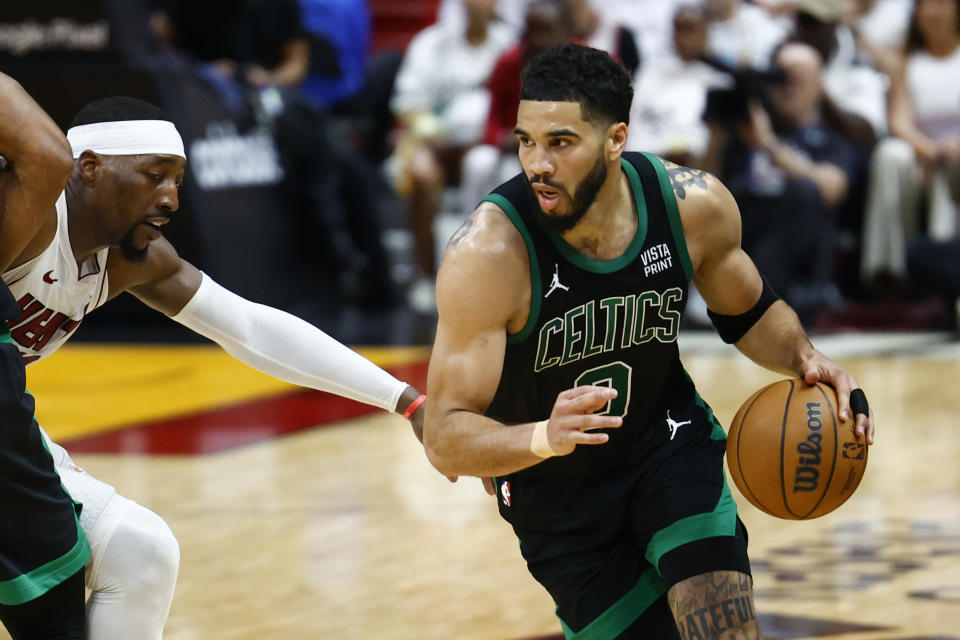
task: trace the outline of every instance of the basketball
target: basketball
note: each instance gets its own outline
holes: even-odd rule
[[[844,503],[855,491],[863,477],[867,460],[867,446],[864,439],[856,440],[853,420],[842,421],[838,418],[836,391],[822,382],[812,386],[797,379],[776,382],[760,389],[743,404],[735,416],[728,432],[727,451],[730,474],[739,490],[754,506],[775,517],[802,520],[816,518],[831,512]]]

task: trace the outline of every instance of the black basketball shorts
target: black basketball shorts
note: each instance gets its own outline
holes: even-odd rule
[[[37,598],[79,571],[90,557],[90,549],[77,518],[79,506],[74,503],[63,487],[34,416],[34,400],[25,389],[25,366],[21,355],[12,341],[5,321],[0,319],[0,604],[17,605]],[[0,295],[10,296],[5,287],[0,290]]]
[[[665,437],[637,463],[581,478],[536,478],[521,474],[497,479],[500,512],[516,531],[529,571],[552,595],[567,640],[611,640],[615,638],[679,638],[664,595],[671,586],[695,575],[723,570],[751,573],[746,551],[746,535],[724,475],[725,434],[708,410],[696,419],[702,422],[674,438]]]

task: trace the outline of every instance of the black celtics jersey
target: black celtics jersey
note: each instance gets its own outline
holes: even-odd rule
[[[679,359],[677,338],[692,271],[674,193],[662,161],[650,154],[624,153],[621,164],[632,188],[638,219],[636,235],[622,255],[610,261],[591,260],[578,253],[558,235],[544,229],[535,220],[533,207],[538,206],[526,176],[521,173],[485,198],[502,209],[522,235],[529,253],[532,291],[529,318],[520,333],[508,335],[502,376],[487,416],[509,425],[548,419],[558,393],[571,387],[592,384],[614,386],[620,393],[602,412],[625,417],[621,428],[608,430],[610,441],[598,446],[579,445],[569,456],[551,458],[518,474],[539,477],[576,477],[644,458],[646,452],[671,435],[668,410],[683,406],[707,413],[709,419],[693,421],[712,429],[712,415],[697,394]]]

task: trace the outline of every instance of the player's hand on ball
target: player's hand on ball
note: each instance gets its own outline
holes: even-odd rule
[[[858,439],[865,436],[867,445],[874,445],[875,428],[876,424],[873,411],[869,407],[864,394],[855,378],[834,362],[818,354],[818,357],[809,359],[801,365],[799,375],[806,382],[811,385],[817,382],[822,382],[834,387],[837,392],[838,412],[839,417],[845,421],[852,418],[856,421],[854,431]],[[856,398],[850,398],[854,391],[859,391]]]
[[[617,394],[617,390],[604,386],[583,386],[565,390],[559,394],[553,408],[547,428],[549,447],[559,455],[568,455],[579,445],[592,445],[605,444],[610,438],[606,433],[588,433],[588,431],[598,429],[619,428],[622,424],[622,416],[594,415],[596,411],[603,409]]]

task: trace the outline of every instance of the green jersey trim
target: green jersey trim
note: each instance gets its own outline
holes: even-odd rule
[[[61,482],[61,488],[74,503],[77,540],[73,547],[64,554],[24,574],[5,581],[0,581],[0,604],[15,606],[38,598],[76,573],[85,565],[91,554],[91,550],[78,518],[83,505],[73,499]],[[41,437],[41,442],[48,453],[50,452],[46,440]],[[24,390],[27,395],[33,395],[28,391]]]
[[[4,321],[0,321],[0,343],[5,343],[12,344],[13,342],[11,334],[9,328],[8,324]]]
[[[67,552],[61,556],[29,572],[12,579],[0,582],[0,603],[7,605],[19,605],[37,598],[75,574],[84,566],[91,554],[90,548],[82,528],[77,519],[76,523],[77,533],[77,540],[74,546]]]
[[[651,163],[657,174],[675,245],[679,253],[682,266],[688,281],[692,279],[694,274],[686,243],[675,193],[663,162],[659,157],[647,152],[641,152]]]
[[[628,629],[640,616],[648,608],[658,600],[668,590],[656,570],[652,567],[643,572],[635,586],[608,609],[578,632],[573,631],[561,618],[560,621],[566,640],[609,640],[618,636]]]
[[[696,390],[694,383],[684,368],[683,374],[690,385],[694,390],[695,396],[695,403],[706,413],[707,417],[713,424],[713,428],[710,437],[713,440],[727,440],[727,434],[713,413],[712,409],[703,399]]]
[[[737,508],[726,481],[725,472],[723,478],[723,488],[714,511],[692,515],[677,521],[654,534],[647,547],[645,558],[655,567],[659,567],[659,562],[663,555],[685,544],[708,538],[736,535]]]
[[[634,167],[625,159],[621,158],[621,165],[628,178],[637,208],[638,222],[638,228],[632,241],[623,254],[609,261],[600,261],[591,259],[584,256],[568,244],[559,234],[547,233],[547,235],[563,257],[576,266],[586,271],[603,274],[615,272],[630,264],[639,255],[646,239],[648,220],[647,208],[639,175]]]
[[[515,334],[507,334],[507,345],[513,345],[518,344],[527,338],[533,330],[539,315],[541,303],[541,279],[535,246],[528,230],[517,210],[510,201],[501,195],[495,193],[487,196],[484,200],[492,203],[501,208],[521,234],[527,248],[531,280],[531,299],[528,319],[521,331]]]

